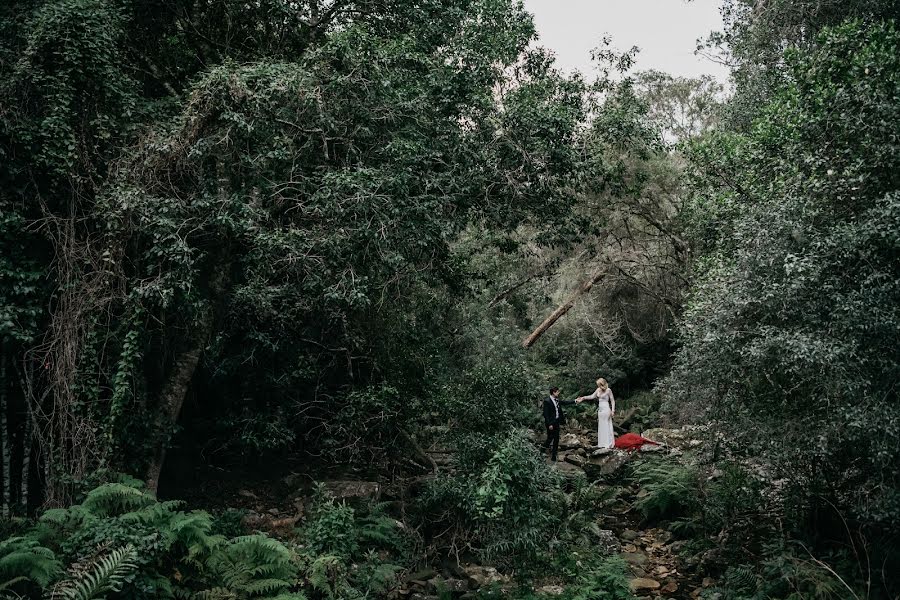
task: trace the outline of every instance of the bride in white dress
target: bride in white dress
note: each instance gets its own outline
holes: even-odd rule
[[[595,399],[598,401],[598,442],[597,446],[600,448],[614,448],[615,438],[612,419],[615,413],[615,398],[607,382],[603,377],[596,381],[597,387],[594,393],[590,395],[577,398],[576,402]]]

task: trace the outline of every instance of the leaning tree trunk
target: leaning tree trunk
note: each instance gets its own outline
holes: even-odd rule
[[[605,276],[605,272],[601,271],[594,275],[577,289],[568,299],[565,303],[561,305],[549,316],[530,334],[523,340],[522,345],[526,348],[530,348],[552,325],[569,311],[580,297],[591,290],[593,286],[597,283]]]
[[[145,476],[146,484],[149,490],[155,493],[158,487],[160,474],[164,463],[171,433],[177,423],[189,386],[212,330],[213,315],[211,310],[207,310],[197,328],[189,346],[175,360],[169,377],[162,391],[156,411],[153,430],[155,438],[152,458]]]
[[[185,398],[204,349],[212,333],[215,319],[215,305],[221,302],[221,297],[225,292],[225,282],[230,265],[226,261],[216,266],[211,279],[210,302],[193,331],[193,335],[186,346],[174,361],[168,378],[162,390],[156,409],[153,427],[154,438],[151,461],[145,475],[147,489],[156,493],[171,434],[178,421]]]

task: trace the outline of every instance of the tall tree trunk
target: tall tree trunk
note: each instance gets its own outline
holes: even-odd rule
[[[530,348],[552,325],[569,311],[580,297],[591,290],[594,285],[604,278],[606,272],[602,271],[592,276],[590,279],[583,284],[570,296],[566,302],[561,305],[549,316],[530,334],[522,342],[523,347]]]
[[[32,416],[26,406],[25,423],[25,427],[23,437],[23,452],[19,502],[25,514],[28,515],[28,502],[29,486],[30,464],[31,452],[33,441]]]
[[[2,515],[4,519],[9,518],[11,495],[11,462],[10,457],[11,447],[7,418],[7,392],[6,359],[5,345],[0,342],[0,454],[2,454],[2,470],[3,482],[2,505]]]
[[[178,421],[185,398],[204,349],[212,333],[215,317],[215,305],[221,302],[221,297],[225,290],[225,280],[230,266],[226,261],[217,265],[211,278],[210,303],[193,332],[193,336],[184,349],[173,362],[170,374],[162,390],[156,410],[153,429],[154,440],[151,461],[145,475],[146,484],[149,490],[156,493],[171,434]]]

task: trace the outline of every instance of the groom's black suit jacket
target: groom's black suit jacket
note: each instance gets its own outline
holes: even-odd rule
[[[575,404],[574,400],[565,401],[557,398],[557,403],[559,406],[559,418],[556,417],[556,411],[553,404],[553,400],[549,396],[544,399],[543,406],[543,415],[545,422],[545,426],[549,427],[551,425],[559,426],[565,424],[566,420],[563,410],[563,405],[570,405]]]

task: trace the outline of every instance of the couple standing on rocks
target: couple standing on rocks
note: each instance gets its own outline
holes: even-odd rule
[[[597,448],[614,448],[615,438],[612,419],[615,413],[615,399],[612,391],[603,377],[596,380],[597,388],[593,393],[587,396],[581,396],[574,400],[559,400],[559,387],[551,387],[549,397],[545,398],[543,405],[543,414],[547,431],[547,436],[544,446],[545,450],[550,449],[551,461],[556,461],[560,435],[560,427],[565,424],[565,417],[562,406],[575,404],[587,400],[597,400],[598,404],[598,437]]]

